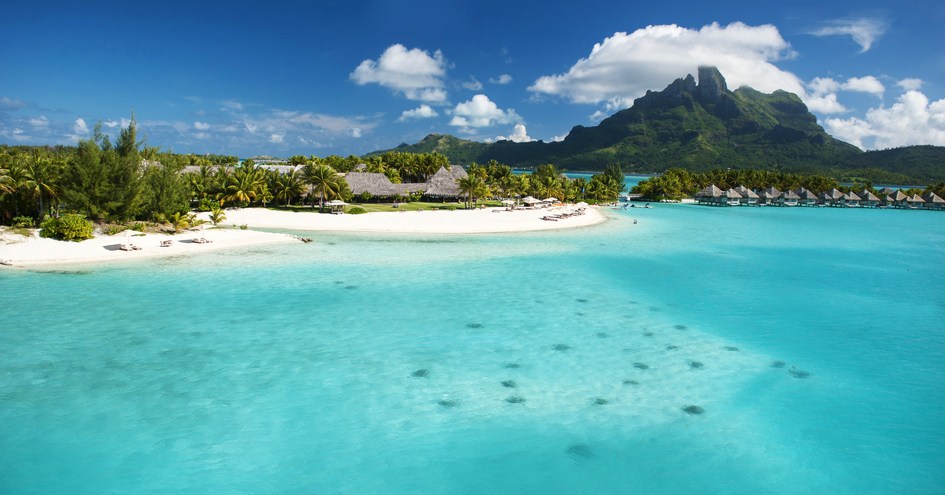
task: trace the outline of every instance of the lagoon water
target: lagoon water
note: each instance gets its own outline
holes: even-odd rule
[[[945,491],[945,217],[937,212],[817,208],[712,208],[687,205],[613,211],[613,221],[588,229],[546,233],[470,236],[315,235],[315,242],[103,267],[75,267],[53,272],[2,271],[0,277],[0,494],[170,493],[519,494],[526,493],[939,494]]]

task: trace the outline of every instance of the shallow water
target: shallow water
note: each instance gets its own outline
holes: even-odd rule
[[[569,232],[475,236],[314,235],[316,242],[55,272],[0,271],[0,493],[942,493],[945,489],[945,381],[945,215],[935,212],[836,209],[720,208],[661,205],[614,212],[613,222]]]

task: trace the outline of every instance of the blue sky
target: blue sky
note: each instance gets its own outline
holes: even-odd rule
[[[594,125],[649,90],[659,90],[705,63],[718,66],[732,89],[744,84],[766,92],[784,88],[800,95],[830,134],[867,149],[945,142],[945,3],[931,0],[903,1],[700,2],[530,1],[429,1],[217,2],[0,2],[0,144],[75,144],[100,122],[107,133],[115,133],[134,113],[148,145],[177,152],[288,156],[295,155],[359,154],[415,142],[430,133],[445,133],[480,141],[501,139],[550,141],[563,138],[574,125]]]

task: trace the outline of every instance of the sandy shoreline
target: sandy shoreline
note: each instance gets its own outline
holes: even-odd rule
[[[249,229],[260,228],[314,231],[412,233],[435,234],[472,234],[522,232],[582,227],[602,223],[607,218],[595,207],[588,207],[583,215],[569,217],[554,221],[541,220],[541,217],[566,212],[564,207],[532,210],[522,210],[508,211],[503,208],[446,211],[442,210],[383,212],[356,215],[346,214],[336,215],[305,212],[287,212],[256,208],[227,210],[223,224],[237,226],[247,225]]]
[[[0,267],[35,267],[85,263],[110,262],[195,254],[225,249],[268,244],[301,242],[293,235],[252,230],[257,228],[305,231],[372,232],[422,234],[464,234],[521,232],[582,227],[604,222],[606,218],[597,208],[589,207],[585,214],[553,221],[541,220],[542,216],[563,212],[553,209],[507,211],[500,209],[441,211],[436,210],[426,211],[334,215],[303,212],[296,213],[254,208],[227,210],[223,226],[248,226],[247,230],[232,228],[210,228],[173,234],[98,235],[94,238],[79,243],[58,241],[33,236],[25,237],[9,233],[0,233]],[[129,242],[141,249],[127,251],[120,248]],[[192,242],[205,237],[210,243]],[[170,246],[163,247],[161,242],[170,240]]]

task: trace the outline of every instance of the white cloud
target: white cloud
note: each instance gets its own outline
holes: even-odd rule
[[[556,135],[551,138],[551,142],[559,142],[564,141],[567,136],[567,134],[563,135]]]
[[[472,77],[469,81],[462,83],[461,86],[466,89],[472,91],[481,91],[483,87],[482,83],[477,80],[476,78]]]
[[[102,123],[105,127],[110,128],[115,128],[119,126],[119,122],[112,120],[107,120]]]
[[[812,80],[807,86],[811,93],[804,100],[810,111],[825,114],[842,113],[849,110],[838,102],[838,98],[836,93],[841,89],[841,84],[837,81],[831,78],[823,78],[819,77]]]
[[[269,143],[279,144],[283,143],[284,139],[284,135],[280,134],[272,133],[269,138]]]
[[[196,139],[205,140],[210,138],[210,134],[205,132],[198,132],[193,135]]]
[[[529,142],[536,141],[527,135],[526,125],[520,123],[515,125],[512,132],[509,136],[497,136],[494,141],[508,140],[516,143]]]
[[[873,76],[866,76],[861,78],[854,77],[849,79],[842,85],[842,89],[848,91],[868,93],[880,96],[884,93],[885,89],[882,83],[878,79]]]
[[[511,75],[507,74],[502,74],[495,78],[490,78],[489,81],[490,83],[502,85],[509,84],[513,79]]]
[[[617,32],[594,46],[590,54],[576,62],[566,73],[540,77],[527,89],[537,94],[561,96],[575,103],[598,103],[607,101],[622,107],[630,106],[633,99],[642,95],[649,89],[662,88],[675,79],[695,71],[699,65],[710,65],[718,67],[732,89],[745,85],[766,93],[781,89],[805,96],[804,85],[798,77],[775,66],[772,62],[795,56],[789,44],[782,38],[777,28],[771,25],[749,26],[742,23],[734,23],[724,26],[714,23],[697,30],[671,25],[649,26],[631,33]]]
[[[210,124],[205,122],[195,121],[193,124],[194,128],[201,131],[205,131],[210,129]]]
[[[453,111],[453,117],[449,124],[453,126],[466,128],[487,127],[499,124],[508,124],[520,122],[523,119],[512,109],[502,110],[484,94],[477,94],[471,99],[463,103],[457,104]]]
[[[49,123],[49,119],[44,115],[38,117],[30,118],[29,121],[30,125],[36,128],[44,128],[48,127]]]
[[[233,111],[243,111],[244,107],[242,103],[232,100],[226,100],[222,102],[222,110]]]
[[[916,91],[920,90],[925,81],[915,78],[907,78],[901,80],[897,82],[897,86],[901,88],[906,91]]]
[[[887,30],[887,24],[884,20],[869,18],[856,18],[854,19],[846,19],[833,21],[824,26],[809,33],[815,36],[831,36],[835,35],[850,36],[861,48],[861,53],[868,51],[872,46]]]
[[[74,134],[79,135],[89,135],[89,130],[85,121],[81,118],[77,118],[74,122],[73,129]]]
[[[896,103],[889,108],[881,107],[871,109],[866,113],[865,118],[852,117],[848,119],[827,119],[824,126],[832,135],[865,149],[879,149],[920,144],[945,145],[945,98],[931,103],[923,93],[913,90],[905,93],[898,98]]]
[[[400,122],[411,120],[430,118],[438,116],[438,113],[428,105],[423,104],[414,109],[403,111],[400,117],[396,120]]]
[[[0,111],[5,111],[16,110],[27,107],[29,105],[25,101],[4,96],[0,98]]]
[[[431,56],[427,51],[416,48],[409,50],[401,44],[394,44],[387,48],[376,61],[369,59],[362,61],[348,77],[359,85],[375,83],[402,93],[407,99],[432,102],[444,102],[447,96],[443,86],[443,79],[446,74],[446,62],[442,52],[438,50]]]
[[[27,141],[31,139],[31,136],[26,135],[24,130],[18,128],[14,128],[12,132],[12,138],[17,141]]]
[[[361,138],[363,134],[363,132],[361,128],[354,127],[347,130],[348,135],[354,138]]]

